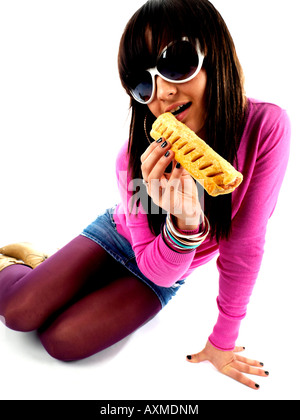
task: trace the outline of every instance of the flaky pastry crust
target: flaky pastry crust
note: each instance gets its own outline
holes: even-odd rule
[[[175,151],[175,160],[181,164],[190,174],[192,177],[202,185],[209,195],[215,197],[219,195],[231,193],[240,185],[243,180],[243,175],[239,172],[227,161],[218,154],[192,131],[184,124],[177,120],[175,116],[171,113],[164,113],[154,123],[150,134],[153,139],[157,140],[162,137],[172,144],[171,150]]]

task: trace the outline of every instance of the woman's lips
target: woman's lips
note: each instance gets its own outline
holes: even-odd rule
[[[166,108],[164,112],[170,112],[174,115],[176,116],[177,115],[184,111],[185,109],[190,107],[192,103],[190,102],[177,102],[179,103],[175,103]]]
[[[182,121],[187,115],[192,104],[191,102],[188,103],[179,107],[180,108],[175,110],[177,111],[171,113],[177,118],[177,120]]]
[[[189,112],[189,108],[187,109],[180,113],[181,114],[176,115],[176,118],[179,122],[180,121],[184,120],[187,115]]]

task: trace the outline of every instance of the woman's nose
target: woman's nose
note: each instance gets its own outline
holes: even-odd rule
[[[174,96],[177,92],[177,88],[176,84],[167,81],[163,79],[159,76],[157,76],[156,79],[156,89],[157,99],[161,100],[165,100],[170,99],[170,96]]]

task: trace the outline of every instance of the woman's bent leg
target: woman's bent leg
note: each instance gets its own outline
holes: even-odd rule
[[[39,328],[52,315],[69,303],[80,290],[88,281],[90,277],[102,267],[104,272],[108,264],[112,264],[114,260],[101,247],[91,240],[83,236],[79,236],[32,271],[28,266],[17,265],[8,267],[0,272],[0,315],[8,327],[20,331],[31,331]]]
[[[92,355],[112,345],[132,333],[158,313],[161,309],[160,301],[154,292],[140,280],[128,273],[128,275],[113,281],[101,289],[93,292],[75,303],[64,312],[60,314],[52,324],[40,332],[40,339],[45,348],[51,356],[60,360],[69,361],[82,359]]]

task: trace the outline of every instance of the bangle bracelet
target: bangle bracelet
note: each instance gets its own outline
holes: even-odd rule
[[[201,227],[202,227],[201,232],[200,232],[196,234],[189,234],[181,233],[175,226],[171,218],[171,214],[168,214],[166,220],[167,225],[170,231],[175,237],[180,239],[180,238],[184,241],[188,241],[188,243],[194,242],[196,243],[200,242],[200,244],[205,240],[208,235],[210,231],[210,225],[208,220],[206,216],[204,214],[204,219],[202,224]]]
[[[176,244],[174,240],[172,240],[170,235],[167,233],[166,229],[166,225],[164,225],[161,234],[163,239],[168,248],[178,253],[185,254],[185,253],[189,253],[194,251],[194,249],[189,249],[185,248],[181,245]]]
[[[166,245],[177,252],[184,253],[192,252],[197,248],[204,242],[208,235],[210,231],[210,225],[208,219],[204,215],[204,220],[201,226],[202,228],[200,233],[194,234],[189,235],[181,232],[175,227],[172,221],[170,213],[168,214],[164,225],[162,229],[162,236]]]

